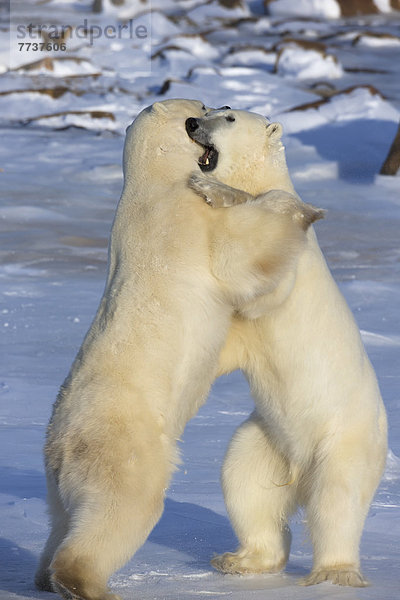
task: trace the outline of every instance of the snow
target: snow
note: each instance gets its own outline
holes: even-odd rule
[[[368,135],[367,129],[375,128],[375,123],[379,121],[392,123],[396,123],[400,117],[400,111],[377,94],[372,94],[367,88],[357,88],[352,91],[339,94],[330,98],[328,102],[322,104],[316,108],[311,108],[305,111],[299,111],[294,107],[293,112],[279,115],[287,133],[296,133],[320,127],[329,123],[336,124],[339,128],[341,123],[349,120],[355,127],[356,121],[362,121],[362,130],[361,135]],[[365,127],[365,122],[369,122],[369,128]]]
[[[384,46],[400,46],[400,38],[380,37],[370,36],[366,35],[362,35],[357,42],[359,44],[377,48]]]
[[[247,49],[234,51],[226,56],[223,61],[223,64],[227,66],[246,66],[262,68],[263,67],[273,72],[276,61],[276,54],[273,52],[267,52],[263,50],[249,48]]]
[[[0,600],[42,600],[55,597],[35,591],[32,577],[47,534],[46,495],[42,458],[44,434],[54,398],[93,317],[104,286],[107,258],[107,241],[122,182],[121,160],[124,130],[142,107],[169,97],[201,98],[208,106],[228,105],[257,111],[283,123],[289,167],[298,193],[307,201],[327,209],[327,217],[315,226],[324,254],[358,322],[364,342],[377,373],[389,418],[389,452],[386,472],[369,511],[361,547],[363,569],[373,586],[357,591],[325,584],[305,589],[296,582],[311,567],[312,555],[301,512],[293,518],[293,548],[285,572],[274,576],[224,577],[212,570],[209,561],[213,553],[234,549],[236,541],[226,515],[219,480],[220,465],[231,434],[253,408],[247,384],[239,372],[217,380],[205,405],[187,427],[181,445],[183,464],[170,483],[164,516],[134,558],[111,579],[112,587],[125,598],[182,600],[210,598],[296,600],[397,600],[400,536],[400,178],[377,175],[397,130],[400,113],[400,45],[389,45],[390,39],[372,36],[382,32],[398,38],[399,16],[395,14],[335,21],[334,2],[299,1],[291,5],[293,18],[262,17],[260,2],[249,2],[231,11],[214,2],[153,0],[152,39],[139,43],[137,39],[72,40],[63,62],[52,52],[55,69],[27,70],[26,65],[44,57],[36,52],[19,53],[14,46],[10,72],[8,35],[0,37],[0,173],[0,232],[1,236],[0,293]],[[90,1],[31,1],[27,15],[38,22],[81,24],[83,19],[110,26],[129,9],[131,16],[149,9],[149,3],[131,2],[128,8],[105,3],[106,12],[96,17],[89,12]],[[325,42],[327,53],[337,58],[342,70],[334,80],[321,62],[312,78],[301,78],[300,52],[293,55],[291,77],[274,72],[278,46],[284,35]],[[13,3],[13,32],[24,12],[21,3]],[[365,44],[365,39],[382,42],[379,47]],[[384,14],[388,2],[379,1]],[[304,14],[312,15],[309,21],[300,19]],[[319,14],[331,20],[314,20]]]
[[[291,0],[272,0],[268,6],[269,10],[272,15],[294,15],[301,16],[306,15],[312,17],[322,17],[335,19],[340,16],[340,8],[338,2],[335,0],[296,0],[296,3]]]
[[[191,10],[188,11],[188,16],[192,21],[206,25],[215,24],[215,19],[219,20],[225,18],[233,19],[242,18],[250,15],[247,3],[243,2],[243,6],[237,6],[233,8],[225,8],[222,3],[219,3],[218,0],[211,0],[211,2],[200,3]]]
[[[287,47],[283,49],[278,58],[277,70],[279,75],[301,79],[334,78],[339,78],[344,74],[340,64],[335,61],[334,57],[329,55],[324,55],[317,51],[313,50],[305,50],[297,47]]]
[[[386,13],[391,12],[391,4],[390,0],[374,0],[374,3],[379,10],[380,11]]]

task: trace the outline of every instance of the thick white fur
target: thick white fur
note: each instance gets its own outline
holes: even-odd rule
[[[220,358],[219,374],[241,368],[249,380],[256,406],[255,412],[236,432],[230,444],[222,470],[223,488],[229,515],[240,542],[239,550],[215,558],[212,563],[220,571],[232,573],[275,572],[284,566],[288,558],[290,542],[288,519],[299,505],[305,506],[307,519],[314,550],[314,562],[311,574],[302,581],[306,585],[328,580],[341,585],[362,586],[367,584],[360,571],[359,542],[369,505],[384,468],[387,448],[386,416],[374,372],[363,346],[356,323],[325,262],[312,227],[294,272],[287,272],[272,294],[248,303],[235,318]],[[295,193],[287,169],[280,124],[269,124],[260,116],[240,111],[211,112],[201,120],[201,126],[212,132],[212,140],[221,154],[213,177],[240,189],[235,190],[203,176],[198,177],[192,187],[215,207],[253,201],[243,191],[258,196],[273,188]],[[278,196],[275,210],[286,210],[284,202]],[[267,145],[262,139],[266,128],[269,133]]]
[[[219,353],[225,340],[233,312],[255,297],[274,290],[286,271],[293,270],[296,259],[306,241],[305,233],[291,214],[280,214],[270,208],[268,202],[234,207],[228,211],[212,211],[187,185],[189,174],[196,168],[201,149],[185,134],[186,117],[201,117],[205,112],[200,102],[172,100],[153,105],[141,113],[127,131],[124,155],[124,187],[111,232],[108,279],[99,309],[55,404],[48,432],[45,452],[49,505],[52,529],[41,559],[36,578],[38,588],[58,591],[65,599],[102,600],[117,598],[107,588],[108,579],[142,544],[161,515],[165,491],[178,460],[176,443],[186,423],[204,401],[217,370]]]

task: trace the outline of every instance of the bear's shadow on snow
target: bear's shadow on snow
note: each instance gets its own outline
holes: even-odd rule
[[[233,551],[238,547],[238,541],[227,517],[221,515],[207,508],[192,503],[180,502],[167,498],[165,504],[164,512],[161,519],[149,536],[148,541],[190,556],[193,560],[188,560],[186,564],[194,568],[198,571],[212,571],[213,568],[210,563],[211,558],[216,554]],[[289,559],[285,571],[286,575],[297,577],[303,576],[308,572],[310,565],[305,566]],[[270,583],[273,588],[278,583],[273,578]],[[147,555],[146,560],[147,566],[149,559]]]
[[[211,569],[210,560],[215,553],[221,553],[236,548],[238,542],[227,517],[222,516],[207,508],[192,503],[180,502],[167,498],[162,518],[153,530],[148,539],[152,542],[192,556],[197,568],[209,571]]]
[[[306,145],[314,146],[321,157],[328,160],[336,162],[338,166],[340,179],[353,183],[359,183],[368,184],[374,182],[374,177],[378,174],[387,155],[396,133],[398,124],[392,121],[388,121],[368,119],[360,119],[348,121],[335,122],[308,130],[291,134]]]

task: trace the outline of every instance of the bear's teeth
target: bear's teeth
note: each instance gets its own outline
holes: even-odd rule
[[[209,165],[210,162],[208,157],[205,162],[205,165]]]

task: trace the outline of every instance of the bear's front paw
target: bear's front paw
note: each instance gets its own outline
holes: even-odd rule
[[[317,584],[325,581],[329,581],[335,584],[343,586],[361,587],[365,587],[369,585],[369,582],[364,578],[359,570],[355,568],[343,566],[341,567],[324,568],[313,570],[310,574],[299,581],[300,584],[306,586]]]
[[[218,203],[215,196],[216,195],[211,193],[215,190],[215,183],[211,180],[205,176],[195,172],[190,175],[188,182],[189,186],[195,193],[199,195],[204,199],[206,203],[213,207],[217,207]]]

